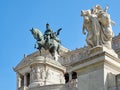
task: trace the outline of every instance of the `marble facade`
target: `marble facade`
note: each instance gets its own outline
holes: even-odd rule
[[[113,49],[115,50],[110,50],[104,47],[95,47],[91,49],[90,49],[87,47],[85,47],[71,51],[63,47],[62,47],[59,59],[58,60],[59,62],[53,60],[53,58],[49,53],[48,51],[42,50],[41,56],[40,57],[39,51],[33,53],[29,55],[24,55],[24,57],[22,61],[14,68],[14,70],[16,73],[17,86],[17,90],[120,90],[120,43],[120,33],[119,35],[114,37],[113,40]]]

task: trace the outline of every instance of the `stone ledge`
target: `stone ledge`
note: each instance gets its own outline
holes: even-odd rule
[[[117,53],[112,52],[114,53],[112,55],[111,52],[110,53],[108,49],[107,51],[105,47],[105,49],[103,48],[96,47],[97,49],[97,51],[94,50],[95,48],[92,50],[94,51],[91,51],[90,55],[84,59],[80,60],[76,61],[78,62],[72,63],[69,65],[74,68],[72,68],[73,71],[79,69],[79,68],[83,68],[96,63],[100,63],[103,62],[104,64],[104,62],[108,63],[113,66],[117,68],[120,68],[120,59],[113,55]]]
[[[37,56],[39,57],[36,57],[31,60],[30,66],[36,64],[42,64],[51,66],[56,68],[65,72],[66,70],[67,69],[63,66],[57,61],[53,60],[49,58],[46,58],[42,56]]]
[[[53,84],[55,85],[51,85],[39,86],[38,84],[38,86],[34,88],[33,86],[33,88],[29,88],[29,90],[66,90],[65,85],[63,84]]]

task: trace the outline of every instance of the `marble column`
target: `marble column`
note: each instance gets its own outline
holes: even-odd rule
[[[68,83],[69,87],[71,87],[72,75],[71,71],[70,73],[69,71],[69,82]]]
[[[24,90],[26,90],[27,82],[26,72],[24,75]]]
[[[17,89],[18,90],[19,87],[20,89],[21,85],[21,81],[20,74],[19,73],[15,73],[17,74]]]

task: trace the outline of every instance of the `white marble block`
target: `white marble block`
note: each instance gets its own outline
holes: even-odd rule
[[[38,57],[33,58],[33,60],[32,60],[30,65],[31,69],[30,76],[31,74],[31,82],[29,86],[28,90],[36,90],[37,87],[41,88],[39,87],[47,85],[64,84],[65,82],[64,77],[65,69],[66,71],[65,67],[62,66],[58,61],[52,60],[51,59],[40,56],[36,56]]]
[[[115,75],[119,74],[120,72],[120,61],[117,57],[116,53],[114,52],[108,52],[113,50],[107,50],[107,48],[103,47],[96,47],[92,49],[91,50],[88,57],[87,57],[83,60],[81,60],[71,65],[73,67],[72,70],[72,71],[76,71],[78,75],[78,90],[111,90],[111,87],[112,88],[116,86]],[[113,88],[112,90],[115,90]]]

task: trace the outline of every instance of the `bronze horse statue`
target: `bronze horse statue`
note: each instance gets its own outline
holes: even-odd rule
[[[50,54],[55,58],[53,59],[57,61],[58,59],[60,47],[60,43],[53,38],[47,38],[46,40],[44,36],[41,32],[41,31],[35,28],[33,28],[30,30],[33,36],[36,40],[38,45],[37,50],[38,48],[41,54],[41,48],[45,48],[44,49],[49,51],[50,53]]]

